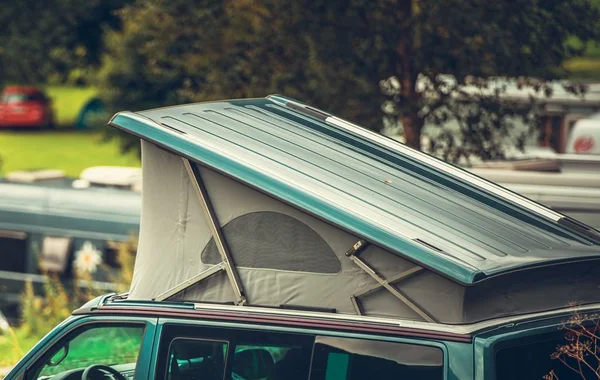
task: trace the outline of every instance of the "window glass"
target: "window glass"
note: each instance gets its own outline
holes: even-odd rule
[[[26,96],[25,94],[9,94],[3,96],[2,101],[5,103],[15,103],[25,101],[27,97]]]
[[[417,379],[432,380],[443,379],[443,355],[441,350],[436,348],[416,345],[366,340],[324,337],[317,337],[315,345],[311,376],[311,380],[358,380],[397,379]]]
[[[298,379],[307,379],[309,372],[311,350],[311,346],[299,344],[292,339],[288,344],[275,345],[272,343],[236,344],[232,362],[231,379],[243,379],[247,380],[270,379],[276,380],[279,379],[291,380]]]
[[[158,357],[166,359],[158,362],[157,373],[166,374],[160,377],[169,380],[189,380],[193,379],[212,380],[222,379],[249,380],[267,379],[272,380],[283,380],[308,379],[314,336],[305,335],[230,329],[220,329],[178,325],[164,325]],[[173,352],[180,345],[186,345],[185,353],[177,357]],[[166,347],[175,347],[167,353]],[[204,365],[208,370],[200,368]]]
[[[27,245],[26,235],[23,233],[8,231],[0,231],[0,254],[3,260],[0,260],[0,270],[18,272],[25,272],[27,259],[26,253]]]
[[[553,360],[551,356],[559,346],[563,346],[569,343],[565,338],[564,332],[560,333],[552,334],[539,338],[534,342],[525,342],[498,350],[496,354],[496,380],[502,380],[541,379],[552,370],[555,372],[556,378],[563,380],[572,380],[586,378],[596,378],[596,374],[583,366],[582,370],[584,377],[569,368],[558,360]],[[575,368],[577,367],[577,363],[574,361],[567,363]]]
[[[169,364],[167,368],[167,374],[166,378],[169,380],[188,380],[200,378],[204,380],[222,379],[225,368],[225,361],[228,346],[226,342],[217,342],[204,340],[183,338],[177,338],[172,342],[168,357]]]
[[[101,369],[98,376],[102,377],[112,369],[117,371],[127,378],[133,378],[134,371],[142,340],[144,330],[143,326],[112,326],[107,326],[87,328],[70,339],[60,343],[44,360],[37,378],[59,378],[71,370],[76,370],[75,378],[79,379],[86,368],[93,365],[103,365],[109,369]]]
[[[29,101],[41,101],[45,100],[43,94],[37,93],[28,94],[20,93],[17,93],[13,94],[8,94],[3,96],[2,98],[2,102],[7,103],[15,103]]]

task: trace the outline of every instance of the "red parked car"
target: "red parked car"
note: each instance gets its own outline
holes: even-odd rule
[[[31,86],[9,86],[4,89],[0,98],[0,127],[53,127],[53,114],[50,100],[41,89]]]

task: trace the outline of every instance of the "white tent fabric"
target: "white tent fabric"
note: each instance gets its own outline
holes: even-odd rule
[[[143,178],[143,195],[139,245],[130,295],[131,299],[151,299],[212,266],[201,261],[201,254],[212,237],[198,198],[180,157],[147,142],[142,142]],[[220,225],[225,226],[235,218],[251,213],[268,211],[288,215],[314,230],[329,246],[339,261],[339,272],[334,274],[259,268],[237,267],[249,304],[271,306],[287,305],[310,306],[335,309],[341,313],[355,313],[350,295],[364,291],[377,284],[372,278],[344,255],[359,239],[352,235],[220,174],[201,166],[200,171]],[[446,314],[453,314],[452,310],[439,305],[461,303],[463,287],[430,272],[424,272],[402,282],[402,291],[412,298],[418,299],[421,306],[435,315],[437,310]],[[225,273],[218,273],[172,298],[208,302],[229,302],[235,299]],[[385,290],[381,289],[361,299],[366,315],[397,316],[412,319],[420,319],[416,313]],[[416,265],[377,247],[369,246],[361,256],[385,278],[390,278]],[[453,307],[457,313],[452,319],[461,320],[460,308]],[[321,252],[310,252],[318,260]]]
[[[378,283],[344,254],[360,239],[351,234],[232,179],[199,165],[199,172],[225,237],[233,259],[246,264],[236,267],[248,304],[278,307],[282,305],[334,309],[339,313],[357,314],[351,298],[355,294],[365,292]],[[129,299],[151,299],[212,267],[218,259],[214,249],[210,255],[211,231],[199,199],[181,157],[166,151],[148,142],[142,142],[143,188],[142,209],[138,249]],[[503,316],[560,308],[572,301],[587,303],[598,301],[597,280],[600,276],[600,265],[596,262],[569,263],[569,271],[558,265],[516,272],[494,277],[469,287],[459,284],[428,270],[423,270],[395,284],[401,293],[436,320],[445,323],[468,323]],[[226,303],[237,300],[226,275],[223,271],[172,296],[173,300]],[[367,315],[422,320],[417,312],[386,289],[381,289],[359,298],[363,313]],[[359,256],[387,280],[417,265],[379,247],[369,245]],[[254,217],[244,219],[256,224],[228,229],[228,223],[249,215]],[[269,222],[261,226],[260,212],[270,217]],[[319,265],[302,265],[302,260],[314,260]],[[275,252],[280,241],[282,252]],[[274,220],[287,222],[278,224]]]

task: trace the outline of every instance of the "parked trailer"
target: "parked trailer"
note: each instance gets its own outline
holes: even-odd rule
[[[28,182],[31,178],[24,173],[8,176],[14,180],[0,179],[0,309],[12,318],[16,315],[25,283],[29,280],[39,292],[47,278],[42,273],[57,274],[67,286],[73,279],[74,267],[83,262],[87,264],[92,276],[92,282],[81,281],[79,286],[103,290],[115,290],[115,285],[112,281],[117,270],[117,249],[113,243],[126,241],[138,233],[141,197],[138,192],[112,187],[82,186],[82,182],[90,183],[81,179],[57,178],[47,174],[46,180]],[[74,184],[84,188],[74,188]]]
[[[551,159],[488,163],[469,169],[472,173],[501,185],[528,198],[583,222],[595,228],[600,230],[600,175],[600,156],[587,156],[568,154],[563,154]]]

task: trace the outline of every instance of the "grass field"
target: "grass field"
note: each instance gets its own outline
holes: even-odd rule
[[[11,336],[10,334],[6,334],[0,335],[0,368],[7,368],[12,366],[27,352],[36,344],[40,337],[36,336],[29,336],[25,330],[17,330],[15,336]],[[0,372],[0,378],[2,378],[2,374]]]
[[[44,88],[47,94],[53,101],[53,106],[55,113],[55,123],[61,127],[73,125],[77,117],[86,103],[97,96],[98,92],[95,88],[85,87],[84,88],[64,86],[49,86]]]
[[[563,63],[563,67],[570,72],[569,79],[590,80],[600,81],[600,44],[593,43],[589,43],[586,47],[585,55],[582,57],[573,58]],[[572,41],[571,42],[573,45],[578,47],[582,44]]]
[[[591,80],[600,81],[600,57],[580,57],[571,59],[562,65],[570,72],[570,79],[576,79]]]
[[[101,132],[55,131],[50,132],[40,131],[0,131],[0,157],[3,162],[0,168],[0,175],[4,175],[9,172],[17,170],[48,168],[64,170],[68,176],[78,176],[82,170],[90,166],[105,165],[132,166],[140,166],[139,159],[133,154],[124,155],[120,153],[117,141],[101,142],[102,136]]]

